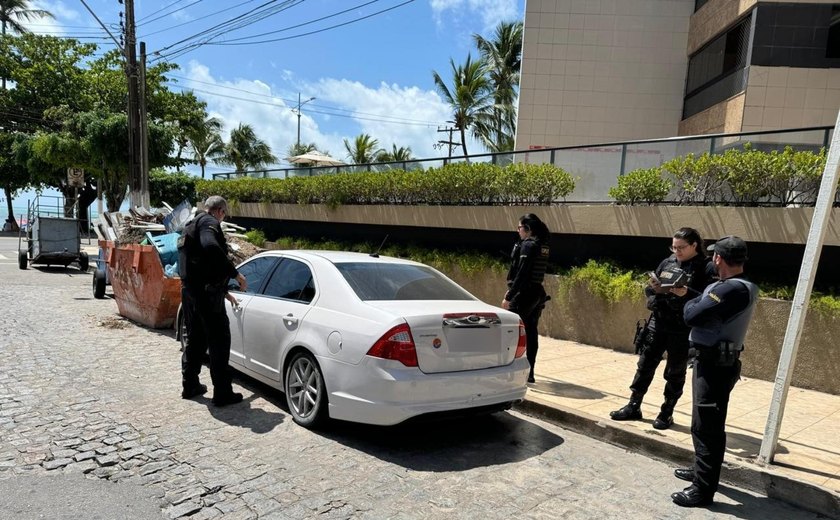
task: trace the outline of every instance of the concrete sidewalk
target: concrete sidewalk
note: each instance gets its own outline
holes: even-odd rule
[[[529,385],[527,397],[520,409],[616,444],[682,465],[689,465],[693,460],[693,446],[690,432],[691,416],[691,375],[689,371],[684,395],[674,413],[675,425],[664,432],[653,429],[652,424],[662,402],[664,361],[660,366],[642,408],[644,420],[617,423],[609,418],[609,412],[626,404],[629,396],[629,386],[636,368],[637,356],[573,342],[541,337],[536,370],[536,384]],[[792,387],[789,394],[778,448],[773,465],[761,466],[756,461],[766,423],[773,386],[770,382],[743,377],[732,392],[727,423],[727,452],[723,480],[761,492],[833,518],[840,517],[840,396]],[[684,488],[675,480],[675,490]]]

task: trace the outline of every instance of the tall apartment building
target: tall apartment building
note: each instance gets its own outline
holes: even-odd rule
[[[527,0],[526,11],[516,150],[720,132],[732,132],[833,125],[840,109],[840,1],[832,0]]]

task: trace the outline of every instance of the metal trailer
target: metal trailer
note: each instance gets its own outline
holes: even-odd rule
[[[77,262],[82,272],[87,272],[89,265],[88,255],[81,248],[80,220],[73,218],[69,218],[57,215],[64,213],[57,203],[55,210],[47,206],[41,206],[40,196],[29,205],[26,230],[21,229],[19,233],[19,269],[27,269],[29,264],[39,264],[48,266],[59,265],[66,267],[71,263]],[[25,240],[26,248],[22,247]]]

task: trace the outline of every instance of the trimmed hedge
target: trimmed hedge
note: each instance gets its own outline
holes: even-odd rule
[[[672,202],[682,205],[720,205],[756,206],[769,203],[784,206],[796,204],[812,205],[815,201],[826,160],[826,150],[822,149],[819,153],[807,151],[796,151],[789,146],[782,151],[763,152],[754,149],[748,142],[742,149],[731,149],[721,154],[705,153],[699,156],[692,154],[665,162],[660,167],[634,171],[618,178],[618,185],[610,190],[609,195],[620,204],[656,203],[665,201],[670,191],[662,191],[666,185],[673,184]]]
[[[464,164],[458,163],[421,171],[392,170],[385,173],[359,173],[326,175],[311,177],[294,177],[287,179],[261,179],[247,178],[213,181],[196,181],[196,190],[202,198],[212,195],[221,195],[230,201],[296,204],[325,204],[331,207],[348,204],[451,205],[482,205],[505,204],[546,205],[562,200],[575,189],[575,181],[569,173],[553,165],[517,163],[503,167],[487,163]]]
[[[609,261],[589,260],[585,265],[574,267],[558,274],[561,290],[567,292],[576,284],[585,285],[591,293],[612,304],[640,296],[649,277],[646,272],[625,269]],[[394,245],[385,247],[379,252],[387,256],[405,258],[424,263],[444,272],[455,265],[464,273],[474,275],[486,270],[506,272],[509,264],[500,258],[481,253],[462,251],[444,251],[411,246]],[[317,241],[287,237],[281,237],[276,242],[276,248],[287,249],[352,251],[369,253],[377,250],[380,244],[368,243],[354,243],[321,240]],[[821,315],[831,318],[840,318],[840,297],[832,292],[824,293],[814,291],[811,296],[810,308]],[[795,287],[763,285],[759,288],[761,297],[792,301]]]

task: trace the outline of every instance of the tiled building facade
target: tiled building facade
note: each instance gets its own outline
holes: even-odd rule
[[[516,150],[686,135],[833,125],[840,107],[840,1],[676,0],[527,0]]]

